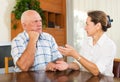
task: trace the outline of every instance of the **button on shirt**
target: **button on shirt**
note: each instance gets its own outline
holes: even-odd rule
[[[58,47],[54,39],[50,34],[42,32],[39,37],[37,42],[36,47],[35,58],[34,63],[30,69],[31,70],[45,70],[46,66],[48,63],[49,62],[53,61],[59,58],[62,58],[63,57],[57,49]],[[15,70],[16,72],[21,71],[19,68],[16,64],[17,60],[21,57],[22,54],[25,50],[29,41],[29,37],[27,33],[25,31],[21,33],[17,36],[17,37],[13,39],[12,44],[11,52],[14,62],[15,66]],[[26,61],[30,61],[28,60],[30,59],[26,60]]]
[[[93,43],[92,38],[87,39],[89,40],[84,41],[83,45],[81,47],[80,54],[87,59],[95,64],[96,64],[96,65],[98,68],[101,74],[109,76],[113,76],[113,72],[112,74],[113,68],[113,61],[116,54],[116,46],[112,40],[105,34],[103,34],[96,44],[93,46]],[[80,66],[81,70],[86,71],[87,71],[81,64],[76,61],[74,62],[77,62]]]

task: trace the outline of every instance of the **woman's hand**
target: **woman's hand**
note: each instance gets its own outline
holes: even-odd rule
[[[65,47],[60,47],[62,46],[58,47],[58,50],[65,56],[72,56],[73,57],[76,52],[74,48],[71,46],[67,44],[66,43]]]

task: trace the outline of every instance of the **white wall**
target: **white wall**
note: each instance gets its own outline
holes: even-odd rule
[[[71,6],[69,5],[68,4],[69,8],[68,6],[68,11],[71,12],[73,12],[75,10],[79,11],[86,12],[89,10],[101,10],[105,12],[113,18],[112,27],[113,28],[108,29],[107,34],[116,44],[117,46],[117,52],[116,57],[119,57],[120,59],[120,31],[119,33],[120,29],[119,27],[120,25],[120,11],[119,6],[120,0],[76,0],[70,1],[72,0],[67,0],[70,4],[73,3],[72,6],[73,8],[71,9],[69,9]],[[72,16],[73,19],[69,20],[68,22],[67,31],[68,37],[71,37],[69,35],[71,34],[71,30],[69,29],[73,29],[73,33],[72,37],[74,37],[69,39],[69,38],[68,38],[67,42],[71,44],[72,46],[73,44],[75,48],[76,47],[75,43],[77,42],[75,39],[76,36],[74,36],[76,32],[77,26],[75,20],[77,18],[74,18],[75,12],[74,14],[72,13],[66,15],[68,15],[68,18]],[[74,25],[70,23],[72,23],[73,21]],[[71,40],[75,42],[72,43]],[[72,26],[74,27],[69,27]],[[80,28],[79,26],[78,28]]]
[[[74,40],[73,36],[74,38],[73,33],[73,28],[74,30],[73,25],[74,27],[73,18],[73,0],[65,0],[67,1],[66,4],[67,8],[66,6],[67,10],[66,8],[67,13],[66,11],[67,16],[66,14],[67,20],[67,25],[66,23],[67,27],[67,43],[73,45],[71,46],[75,46],[72,44],[74,43],[73,38]],[[74,59],[72,57],[68,57],[67,60],[69,62]]]
[[[0,42],[6,42],[10,41],[11,35],[10,31],[11,25],[10,27],[11,23],[10,25],[11,20],[10,16],[11,18],[11,10],[12,10],[15,3],[15,0],[0,0],[1,5],[0,6]]]

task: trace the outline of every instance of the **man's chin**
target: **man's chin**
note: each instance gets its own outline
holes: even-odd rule
[[[35,31],[38,32],[40,34],[43,32],[41,31]]]

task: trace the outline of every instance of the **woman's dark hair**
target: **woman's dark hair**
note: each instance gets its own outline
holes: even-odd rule
[[[101,23],[102,27],[102,29],[105,33],[107,30],[107,29],[111,27],[111,22],[113,22],[113,19],[110,19],[110,16],[105,14],[103,11],[101,11],[95,10],[97,11],[92,11],[88,12],[88,16],[91,17],[91,21],[95,23],[93,24]]]

